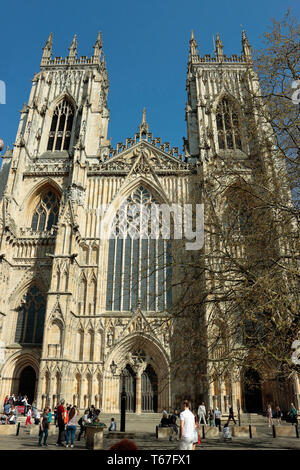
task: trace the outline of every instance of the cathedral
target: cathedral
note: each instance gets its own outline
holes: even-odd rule
[[[0,338],[5,357],[0,366],[0,396],[23,393],[40,408],[48,404],[52,409],[61,397],[83,409],[92,404],[107,413],[118,413],[120,408],[120,393],[124,383],[127,396],[127,410],[134,413],[157,412],[179,405],[182,398],[188,397],[195,401],[204,400],[209,408],[219,406],[224,413],[231,402],[236,409],[251,410],[240,376],[218,378],[217,384],[205,375],[192,384],[183,369],[177,376],[173,371],[172,346],[176,340],[169,311],[178,294],[170,257],[170,241],[161,238],[152,239],[147,232],[140,236],[122,236],[122,221],[118,212],[120,205],[182,204],[189,201],[192,186],[196,178],[210,177],[215,165],[215,155],[228,152],[238,160],[242,172],[247,156],[247,144],[243,139],[240,123],[245,80],[252,89],[258,86],[257,77],[253,71],[250,45],[243,30],[241,55],[225,56],[220,36],[217,34],[215,56],[199,56],[195,38],[192,32],[188,61],[186,119],[188,136],[184,139],[183,152],[151,134],[145,110],[134,134],[113,148],[108,137],[109,112],[107,106],[109,82],[100,32],[95,42],[93,56],[77,57],[77,36],[72,40],[67,57],[52,57],[52,33],[44,46],[39,72],[34,75],[28,103],[24,104],[13,149],[6,149],[0,175],[0,279],[2,295],[0,299]],[[261,396],[256,398],[256,407],[263,409],[267,399],[277,400],[276,390],[260,391]],[[204,241],[204,250],[210,245]]]

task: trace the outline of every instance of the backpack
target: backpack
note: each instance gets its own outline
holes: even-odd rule
[[[82,426],[83,418],[81,417],[78,421],[78,425],[81,426]]]

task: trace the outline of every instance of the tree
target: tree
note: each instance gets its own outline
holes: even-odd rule
[[[174,332],[181,333],[173,346],[173,371],[187,364],[193,376],[206,377],[210,382],[228,378],[233,384],[246,370],[255,369],[264,381],[280,381],[287,384],[292,377],[299,372],[299,366],[292,361],[292,342],[300,336],[299,283],[299,221],[300,171],[299,162],[299,105],[295,104],[293,85],[300,79],[299,69],[300,27],[289,11],[282,22],[273,20],[271,31],[264,34],[266,48],[256,53],[253,65],[245,75],[243,84],[245,100],[242,105],[243,117],[240,132],[246,140],[249,151],[248,158],[240,164],[230,152],[215,154],[213,168],[207,179],[198,166],[190,202],[205,202],[205,247],[198,252],[187,254],[183,247],[173,250],[172,267],[177,274],[173,282],[178,294],[170,312],[174,322]],[[255,81],[247,80],[248,76],[254,74]]]

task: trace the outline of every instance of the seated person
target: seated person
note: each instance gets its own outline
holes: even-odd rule
[[[223,434],[223,438],[226,439],[231,439],[232,435],[231,437],[231,432],[229,427],[228,422],[224,425]]]
[[[8,420],[8,424],[16,424],[16,418],[15,414],[11,412],[9,415]]]
[[[166,411],[163,411],[163,415],[160,423],[160,427],[169,427],[169,421],[168,416]]]
[[[1,414],[1,424],[8,424],[8,419],[7,415],[3,414],[2,416]]]
[[[111,431],[116,431],[116,421],[115,423],[114,418],[111,418],[111,422],[108,430]]]

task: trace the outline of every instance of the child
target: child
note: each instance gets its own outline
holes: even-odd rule
[[[109,427],[109,431],[116,431],[116,421],[115,423],[114,418],[111,418],[111,422]]]
[[[31,426],[32,422],[31,424],[32,410],[30,405],[27,413],[27,417],[25,425],[26,427],[29,423]]]
[[[231,432],[227,422],[224,426],[223,435],[224,440],[231,440],[232,436],[231,437]]]

